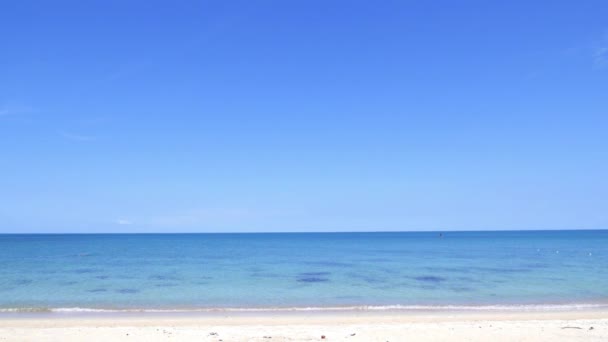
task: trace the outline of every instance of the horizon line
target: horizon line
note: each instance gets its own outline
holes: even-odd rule
[[[532,232],[547,231],[551,232],[566,231],[601,231],[608,230],[608,228],[558,229],[550,228],[552,229],[506,229],[474,230],[409,230],[391,231],[392,230],[347,231],[261,231],[241,232],[237,231],[219,232],[215,231],[205,232],[119,232],[25,232],[21,233],[15,232],[0,232],[0,235],[169,235],[173,234],[177,235],[212,234],[302,234],[342,234],[365,233],[369,234],[380,233],[455,233],[478,232]]]

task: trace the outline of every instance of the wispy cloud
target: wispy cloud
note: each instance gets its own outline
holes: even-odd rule
[[[69,140],[78,141],[91,141],[96,140],[96,137],[94,136],[81,134],[63,131],[62,131],[60,132],[59,132],[61,136]]]
[[[594,66],[601,69],[606,68],[608,67],[608,46],[606,47],[600,47],[596,49],[593,56],[594,60]]]
[[[132,221],[125,219],[119,219],[115,221],[116,224],[121,225],[132,225],[133,223]]]
[[[25,106],[12,106],[6,105],[4,106],[0,106],[0,117],[1,117],[20,114],[24,113],[28,113],[33,111],[32,108]]]
[[[603,69],[608,68],[608,30],[606,30],[602,38],[599,42],[595,47],[593,53],[593,59],[594,67],[599,69]]]

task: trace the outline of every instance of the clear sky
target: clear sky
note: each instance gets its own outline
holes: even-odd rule
[[[608,1],[597,1],[250,1],[47,1],[9,0],[0,2],[0,232],[158,232],[554,229],[608,228]]]

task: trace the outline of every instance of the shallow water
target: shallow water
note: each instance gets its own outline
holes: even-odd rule
[[[206,234],[0,235],[0,310],[40,310],[65,308],[116,309],[157,309],[161,310],[223,308],[357,307],[362,306],[412,308],[434,306],[493,308],[520,305],[549,305],[604,304],[608,302],[608,231],[531,231],[527,232],[464,232],[430,233],[330,233],[282,234]]]

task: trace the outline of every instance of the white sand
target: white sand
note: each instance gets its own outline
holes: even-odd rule
[[[425,314],[401,313],[374,313],[358,312],[335,314],[319,313],[297,314],[222,315],[218,313],[213,316],[156,316],[152,315],[110,316],[84,316],[68,318],[55,315],[31,317],[5,315],[0,318],[0,341],[197,341],[404,341],[592,341],[608,341],[608,311],[594,311],[590,312],[498,313],[429,313]]]

